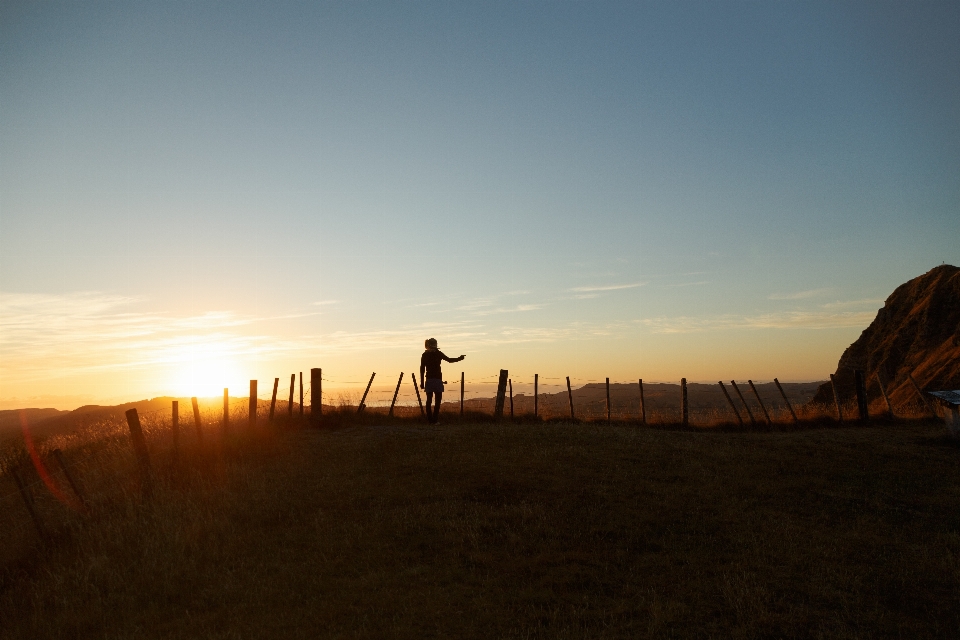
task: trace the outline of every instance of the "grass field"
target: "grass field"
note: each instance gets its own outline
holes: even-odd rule
[[[409,423],[298,430],[238,439],[214,451],[185,449],[179,467],[158,459],[154,500],[141,504],[131,487],[120,487],[126,499],[106,501],[62,531],[56,541],[3,571],[0,584],[0,638],[517,637],[693,637],[792,638],[959,637],[960,628],[960,449],[946,439],[942,423],[918,421],[873,427],[826,428],[768,433],[661,430],[597,423],[454,424],[435,428]]]

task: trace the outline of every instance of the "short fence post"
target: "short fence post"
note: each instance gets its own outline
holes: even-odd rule
[[[685,428],[688,426],[688,407],[687,388],[686,379],[682,377],[681,382],[681,426]]]
[[[718,383],[722,390],[731,407],[735,414],[740,426],[744,426],[743,420],[739,412],[722,381],[719,381]]]
[[[275,382],[274,382],[271,401],[268,421],[273,422],[274,418],[276,402],[277,394],[278,390],[279,378],[275,378]]]
[[[834,374],[830,374],[831,387],[833,392],[834,399],[838,417],[838,422],[841,423],[843,422],[843,418],[839,392]]]
[[[896,419],[893,411],[892,406],[886,391],[883,383],[878,372],[876,376],[879,388],[886,404],[886,405],[890,419]]]
[[[150,468],[149,457],[138,414],[136,407],[125,412],[133,448],[138,461],[141,490],[145,497],[149,497],[152,493],[152,485],[150,475]]]
[[[462,422],[464,415],[464,395],[465,381],[464,372],[461,372],[460,389],[460,418]]]
[[[176,463],[179,459],[179,404],[178,400],[172,400],[172,413],[171,428],[173,447],[173,456]]]
[[[228,388],[224,388],[223,401],[222,429],[225,434],[229,427],[229,395]]]
[[[198,399],[192,396],[191,401],[197,437],[198,442],[202,442],[202,431],[201,420],[198,403]]]
[[[770,418],[769,414],[766,409],[752,380],[748,379],[748,383],[756,398],[762,410],[766,420],[768,427],[772,426],[772,422]]]
[[[642,379],[639,379],[640,405],[639,407],[640,411],[640,417],[641,425],[646,426],[645,406],[643,386]]]
[[[610,388],[609,377],[606,377],[606,405],[607,423],[609,424],[611,420],[610,392]]]
[[[752,426],[755,426],[756,421],[751,410],[746,402],[744,397],[739,388],[734,380],[731,380],[731,384],[737,394],[739,398],[743,404]]]
[[[373,372],[369,380],[364,393],[361,400],[359,404],[357,414],[362,413],[365,408],[365,400],[367,396],[373,381],[376,374],[377,373]]]
[[[63,472],[74,493],[80,502],[81,506],[85,506],[85,500],[79,487],[63,458],[62,453],[59,449],[55,449],[51,452],[57,461]]]
[[[774,382],[778,389],[792,417],[795,424],[799,424],[799,422],[795,412],[784,390],[779,382],[777,378],[774,378]]]
[[[494,412],[494,416],[497,420],[502,418],[505,401],[506,391],[508,376],[508,370],[501,369],[500,371]]]
[[[571,420],[575,420],[574,404],[572,396],[572,392],[570,380],[570,376],[566,376],[566,383],[568,392],[568,396],[570,412],[570,416]]]
[[[322,414],[322,368],[313,368],[310,370],[311,398],[311,423],[315,426],[319,426]]]
[[[288,419],[292,419],[293,414],[294,398],[295,384],[296,378],[296,374],[291,374],[289,391],[288,410]]]
[[[538,374],[535,374],[534,387],[534,418],[537,419],[538,417]]]
[[[426,418],[426,416],[423,405],[421,397],[417,383],[416,376],[412,371],[411,376],[416,395],[422,418]]]
[[[47,539],[46,532],[39,517],[34,507],[33,498],[28,489],[23,482],[17,469],[13,467],[10,471],[16,485],[31,519],[38,533],[39,538],[44,543]]]
[[[402,382],[403,376],[403,372],[401,372],[399,377],[390,407],[388,414],[391,418],[393,416],[395,404],[398,396],[400,386]]]
[[[250,380],[250,388],[248,404],[248,424],[251,429],[255,427],[257,422],[257,409],[258,405],[257,390],[257,380]]]
[[[855,383],[858,409],[860,422],[865,423],[869,421],[869,412],[867,402],[865,380],[863,372],[860,370],[855,370]]]

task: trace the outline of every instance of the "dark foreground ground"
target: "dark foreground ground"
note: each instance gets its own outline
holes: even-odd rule
[[[401,426],[289,432],[201,463],[184,478],[162,480],[151,504],[115,506],[90,516],[58,542],[14,570],[7,569],[0,584],[0,638],[119,638],[512,637],[575,638],[638,637],[851,638],[960,636],[960,450],[945,439],[940,423],[814,430],[786,433],[713,433],[652,430],[598,424],[456,425],[435,429]]]

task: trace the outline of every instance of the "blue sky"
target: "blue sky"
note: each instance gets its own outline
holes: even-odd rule
[[[436,337],[477,381],[506,367],[524,381],[536,372],[582,379],[823,379],[897,285],[941,263],[960,263],[960,6],[955,3],[345,3],[7,3],[0,12],[0,406],[64,405],[221,388],[323,366],[333,386],[366,379],[374,369],[386,380],[415,367],[424,337]]]

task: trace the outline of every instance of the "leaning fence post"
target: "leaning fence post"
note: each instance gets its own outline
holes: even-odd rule
[[[880,377],[879,371],[876,376],[879,388],[886,404],[888,412],[890,419],[896,419],[893,411],[892,406],[884,386]]]
[[[150,466],[148,453],[139,418],[136,407],[125,412],[133,448],[138,461],[141,490],[144,496],[149,496],[152,492],[152,486],[150,476]]]
[[[571,420],[575,420],[574,405],[571,387],[570,380],[569,376],[566,376],[566,383],[568,392],[568,396],[570,412],[570,416]]]
[[[736,406],[728,392],[722,381],[719,381],[718,383],[736,416],[739,423],[741,427],[744,426],[743,420]]]
[[[193,412],[198,443],[202,441],[202,436],[201,419],[198,404],[198,399],[192,396],[191,401]]]
[[[393,416],[395,404],[398,396],[400,386],[402,382],[403,378],[403,372],[401,372],[399,377],[388,414],[391,418]]]
[[[257,421],[257,409],[258,405],[257,390],[257,380],[250,380],[250,393],[248,403],[248,424],[250,428],[255,428]]]
[[[311,368],[310,385],[311,383],[311,423],[315,426],[319,426],[320,421],[322,414],[322,368]]]
[[[917,383],[910,372],[907,376],[913,387],[917,393],[926,409],[930,412],[933,417],[939,417],[935,410],[928,401],[926,397]]]
[[[789,400],[777,378],[774,378],[774,382],[778,389],[785,402],[787,407],[790,412],[792,417],[795,424],[799,424],[799,422],[795,412]]]
[[[365,400],[367,396],[373,381],[376,374],[377,373],[373,372],[369,380],[362,398],[359,404],[357,414],[362,413],[365,408]]]
[[[288,410],[288,419],[292,419],[293,414],[294,398],[295,384],[296,378],[296,374],[291,374],[289,391]]]
[[[79,487],[72,474],[66,464],[61,453],[60,449],[55,449],[51,452],[57,461],[64,474],[74,493],[80,502],[81,506],[85,506],[85,500]]]
[[[416,395],[422,418],[426,418],[426,416],[422,402],[421,396],[419,392],[419,388],[416,379],[416,375],[411,371],[411,376]]]
[[[640,415],[641,425],[646,426],[645,407],[643,387],[642,379],[638,379],[639,381],[640,403]]]
[[[33,498],[28,489],[24,484],[17,469],[13,467],[10,471],[27,510],[42,542],[47,540],[46,532],[39,517],[34,507]]]
[[[279,378],[275,378],[275,382],[274,382],[271,401],[269,413],[269,422],[273,422],[275,410],[276,402],[279,380]]]
[[[686,378],[681,378],[681,423],[682,427],[686,428],[689,422],[688,415],[688,402]]]
[[[865,423],[869,421],[869,411],[867,402],[865,380],[863,372],[858,369],[854,371],[855,377],[855,384],[858,408],[859,418],[862,423]]]
[[[171,429],[173,445],[173,454],[174,462],[178,462],[179,458],[179,400],[172,400],[172,410]]]
[[[832,389],[835,402],[835,406],[837,411],[838,417],[838,422],[841,423],[843,422],[843,418],[839,392],[834,374],[830,374],[831,387]]]
[[[502,419],[508,380],[508,370],[501,369],[499,375],[494,414],[495,419]]]
[[[762,410],[766,420],[768,427],[772,426],[772,422],[770,418],[769,414],[766,409],[752,380],[748,379],[748,383],[756,398]]]
[[[755,426],[756,421],[751,410],[746,402],[744,397],[736,383],[735,380],[731,380],[731,384],[737,394],[739,398],[743,404],[752,426]]]

